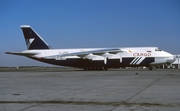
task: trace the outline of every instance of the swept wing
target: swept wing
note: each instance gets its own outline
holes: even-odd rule
[[[81,58],[91,54],[94,55],[100,56],[106,53],[112,54],[116,54],[120,52],[124,52],[120,49],[116,48],[109,48],[107,49],[100,49],[88,51],[83,51],[83,50],[79,52],[70,53],[64,54],[62,54],[50,56],[46,57],[48,58],[61,57],[72,56],[76,56],[81,57]]]

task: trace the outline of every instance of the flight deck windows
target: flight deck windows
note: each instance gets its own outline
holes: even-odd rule
[[[155,51],[162,51],[158,48],[155,48]]]

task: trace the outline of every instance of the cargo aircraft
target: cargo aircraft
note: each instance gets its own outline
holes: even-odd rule
[[[52,49],[38,34],[28,25],[21,25],[21,29],[22,29],[27,47],[27,50],[20,52],[6,52],[6,54],[11,54],[16,55],[23,56],[39,61],[55,65],[74,67],[78,68],[82,68],[85,70],[108,70],[108,68],[132,67],[146,66],[149,70],[153,70],[153,67],[157,65],[166,64],[171,63],[175,61],[175,57],[171,54],[165,51],[161,50],[157,47],[132,47],[110,48],[91,48],[69,49]]]

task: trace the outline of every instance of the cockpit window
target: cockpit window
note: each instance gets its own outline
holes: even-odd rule
[[[158,48],[155,48],[155,51],[162,51]]]

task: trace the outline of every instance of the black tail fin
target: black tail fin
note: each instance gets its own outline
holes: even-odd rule
[[[21,28],[23,32],[25,40],[28,50],[39,49],[50,49],[50,47],[37,33],[28,25],[22,25]]]

